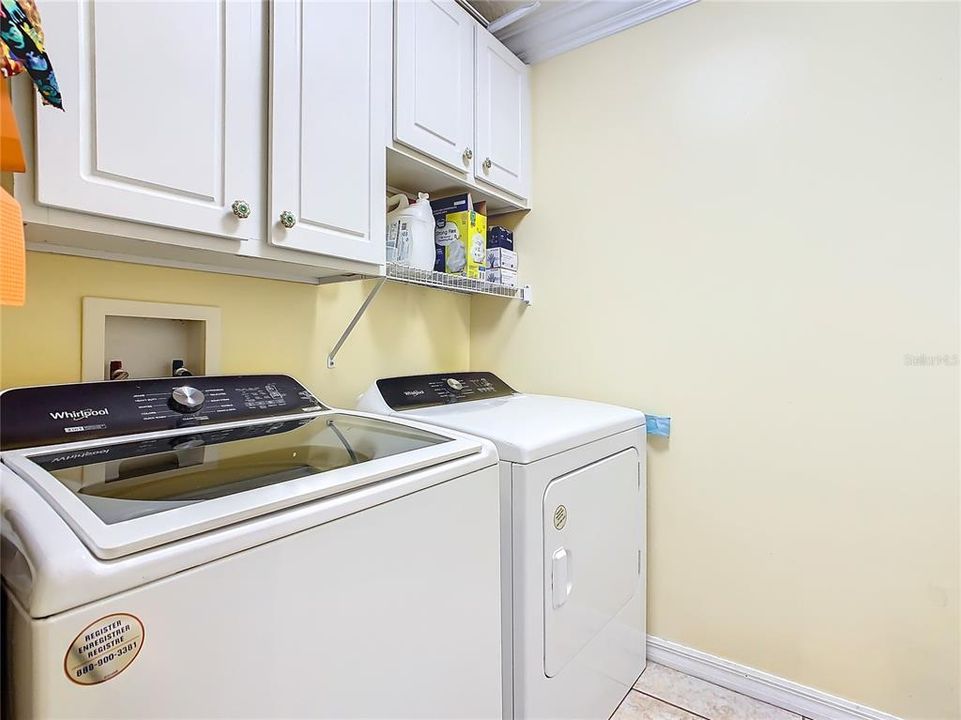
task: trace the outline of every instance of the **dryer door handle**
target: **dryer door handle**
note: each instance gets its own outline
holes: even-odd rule
[[[552,554],[552,599],[553,607],[557,609],[564,605],[570,596],[573,586],[572,559],[570,551],[562,546]]]

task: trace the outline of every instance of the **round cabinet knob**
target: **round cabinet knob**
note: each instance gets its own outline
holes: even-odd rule
[[[205,396],[203,392],[191,386],[182,386],[174,389],[171,395],[170,404],[174,410],[185,413],[192,413],[198,411],[202,406],[205,400]]]
[[[472,160],[473,156],[472,149],[468,147],[464,150],[463,155],[463,159],[466,165]]]
[[[485,172],[489,172],[491,170],[492,166],[492,162],[490,158],[489,157],[484,160],[483,164],[483,168]]]
[[[291,212],[285,209],[280,215],[280,221],[283,226],[288,229],[293,228],[296,223],[296,216]]]
[[[447,385],[451,388],[458,391],[464,389],[464,384],[460,381],[454,378],[449,378],[447,381]]]
[[[251,206],[246,200],[235,200],[231,206],[231,210],[236,217],[240,219],[245,219],[249,217],[251,213]]]

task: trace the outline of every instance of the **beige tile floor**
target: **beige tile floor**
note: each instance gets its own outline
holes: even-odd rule
[[[808,720],[796,714],[684,674],[661,665],[650,663],[627,697],[610,720]]]

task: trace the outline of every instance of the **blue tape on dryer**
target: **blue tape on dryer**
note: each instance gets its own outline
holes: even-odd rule
[[[648,436],[669,437],[671,428],[671,417],[646,414],[646,427]]]

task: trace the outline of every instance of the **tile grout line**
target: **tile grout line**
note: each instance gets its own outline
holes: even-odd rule
[[[701,718],[703,720],[712,720],[689,709],[675,704],[674,703],[646,692],[635,687],[631,690],[660,702],[680,710],[697,718]]]

